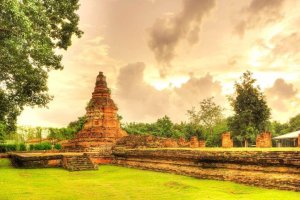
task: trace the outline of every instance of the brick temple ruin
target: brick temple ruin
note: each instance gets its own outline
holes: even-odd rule
[[[86,109],[86,116],[87,118],[82,130],[77,133],[74,139],[63,145],[63,151],[54,153],[52,152],[45,153],[41,152],[17,153],[10,154],[13,166],[24,168],[62,167],[70,171],[85,170],[94,170],[98,169],[98,164],[109,164],[178,174],[190,176],[198,178],[207,179],[223,180],[269,188],[300,191],[300,150],[291,150],[283,151],[254,149],[250,151],[238,149],[233,149],[233,140],[229,132],[222,133],[222,148],[213,149],[205,148],[205,140],[200,140],[196,137],[191,137],[189,141],[183,138],[178,139],[157,137],[150,135],[129,135],[121,129],[119,121],[117,117],[117,108],[110,95],[110,91],[107,86],[105,77],[101,71],[97,77],[95,87],[90,101]],[[266,132],[257,136],[256,143],[256,147],[272,147],[271,134]],[[300,134],[297,139],[300,146]]]
[[[115,143],[117,139],[121,138],[127,135],[125,131],[121,129],[119,119],[118,121],[117,112],[118,108],[114,102],[111,98],[110,90],[107,86],[106,77],[100,71],[97,77],[93,94],[92,92],[92,97],[86,108],[86,116],[87,118],[82,130],[76,134],[76,137],[67,143],[62,146],[65,151],[90,152],[105,152],[109,153],[112,147]]]

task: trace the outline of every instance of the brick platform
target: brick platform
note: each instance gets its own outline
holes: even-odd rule
[[[204,150],[180,149],[135,149],[115,148],[113,152],[114,157],[113,164],[128,167],[165,172],[169,172],[177,174],[186,175],[203,179],[210,179],[231,181],[244,184],[276,189],[300,191],[300,151],[237,151],[223,150],[225,151],[215,150],[210,151]]]

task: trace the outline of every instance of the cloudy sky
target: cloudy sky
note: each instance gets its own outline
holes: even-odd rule
[[[287,121],[289,117],[300,113],[300,1],[296,0],[144,0],[81,0],[81,7],[78,12],[80,16],[80,27],[85,33],[83,37],[79,39],[74,38],[72,47],[63,53],[64,70],[51,72],[49,76],[49,93],[54,96],[54,100],[45,108],[26,108],[20,117],[18,123],[22,125],[54,126],[61,127],[85,113],[85,107],[91,96],[98,72],[103,71],[107,77],[108,84],[112,91],[113,98],[118,106],[124,122],[137,121],[151,122],[167,114],[175,121],[187,120],[186,110],[198,104],[204,98],[214,96],[217,103],[225,108],[224,115],[229,115],[231,111],[226,97],[234,92],[233,85],[246,70],[250,70],[267,97],[268,104],[272,109],[272,120]]]

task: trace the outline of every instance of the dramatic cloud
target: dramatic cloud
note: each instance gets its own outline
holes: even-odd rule
[[[283,7],[284,1],[285,0],[252,0],[250,4],[246,7],[241,10],[242,15],[244,16],[242,20],[238,22],[238,23],[235,28],[235,32],[239,34],[242,38],[245,33],[246,29],[247,30],[253,29],[257,27],[262,27],[270,23],[271,23],[275,22],[281,18],[282,18],[281,8]]]
[[[299,27],[300,23],[300,1],[294,0],[248,0],[244,1],[232,0],[126,0],[92,0],[88,1],[80,0],[81,7],[78,13],[80,17],[80,26],[84,33],[83,38],[72,40],[72,45],[68,50],[63,52],[63,63],[65,67],[63,71],[54,71],[49,74],[49,93],[54,96],[54,100],[48,104],[49,109],[39,108],[26,108],[19,119],[19,124],[46,126],[64,126],[85,113],[85,107],[91,96],[95,82],[95,78],[99,71],[103,71],[107,78],[108,84],[112,91],[113,98],[120,108],[119,113],[124,117],[122,121],[153,121],[164,115],[170,116],[174,121],[187,120],[186,110],[198,105],[201,100],[208,97],[215,96],[215,101],[227,109],[223,114],[230,115],[231,111],[225,96],[233,93],[234,82],[247,70],[251,70],[258,83],[266,92],[269,105],[272,109],[272,118],[281,121],[287,121],[290,117],[299,113],[300,103],[300,63],[299,47],[300,37]],[[246,35],[242,40],[238,37],[232,35],[233,29],[241,36]],[[138,60],[144,63],[133,63]]]
[[[287,112],[292,101],[295,100],[297,92],[297,89],[295,89],[293,84],[289,83],[286,83],[284,79],[277,79],[274,83],[274,84],[271,88],[267,88],[265,91],[266,95],[271,107],[276,110],[279,111]]]
[[[283,35],[281,34],[274,37],[273,37],[271,42],[275,44],[274,49],[273,47],[272,52],[276,57],[281,56],[279,57],[288,56],[296,56],[299,54],[300,50],[300,45],[295,45],[300,43],[300,35],[298,32],[294,32],[292,33],[287,35]]]
[[[198,106],[198,103],[205,98],[215,96],[217,103],[224,105],[225,98],[221,95],[221,84],[218,82],[213,80],[212,76],[208,74],[206,76],[198,78],[191,76],[191,78],[179,88],[170,88],[159,91],[144,81],[144,77],[145,63],[133,63],[121,68],[118,78],[116,96],[116,101],[119,106],[121,115],[124,117],[126,121],[153,121],[165,115],[169,115],[173,120],[177,121],[186,120],[187,116],[186,115],[187,110],[194,106]]]
[[[289,83],[291,84],[286,83],[285,80],[281,79],[277,79],[272,87],[267,89],[266,91],[268,95],[279,97],[281,99],[288,99],[294,97],[297,93],[297,89],[294,88],[293,84]]]
[[[140,62],[137,63],[133,63],[121,68],[117,81],[116,101],[120,108],[120,112],[123,117],[127,120],[138,121],[153,120],[160,116],[165,114],[169,104],[169,92],[164,90],[160,92],[148,84],[144,80],[144,74],[145,64]]]
[[[215,5],[215,0],[183,0],[183,8],[181,12],[176,14],[168,14],[161,18],[157,19],[153,25],[150,30],[150,36],[149,45],[150,49],[154,52],[155,57],[158,63],[165,67],[170,65],[171,60],[175,57],[175,50],[180,41],[185,39],[191,44],[197,43],[199,39],[198,36],[200,29],[201,23],[203,18]]]

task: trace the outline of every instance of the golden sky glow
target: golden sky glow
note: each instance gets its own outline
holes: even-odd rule
[[[108,84],[112,89],[113,97],[119,108],[119,112],[126,122],[135,121],[153,121],[166,114],[176,121],[187,120],[186,111],[203,99],[214,95],[217,102],[226,108],[227,115],[231,112],[225,95],[232,95],[234,82],[238,80],[242,73],[248,70],[252,71],[259,84],[266,94],[269,105],[272,109],[272,118],[281,121],[286,121],[292,116],[299,113],[300,103],[299,87],[300,83],[300,31],[300,1],[296,0],[175,0],[82,0],[79,12],[80,18],[80,27],[85,33],[81,39],[74,39],[73,44],[67,52],[63,52],[63,57],[64,70],[51,72],[49,78],[49,92],[54,96],[54,100],[45,109],[35,108],[26,108],[18,120],[19,125],[63,126],[85,113],[85,107],[91,96],[97,73],[102,70],[107,77]]]

